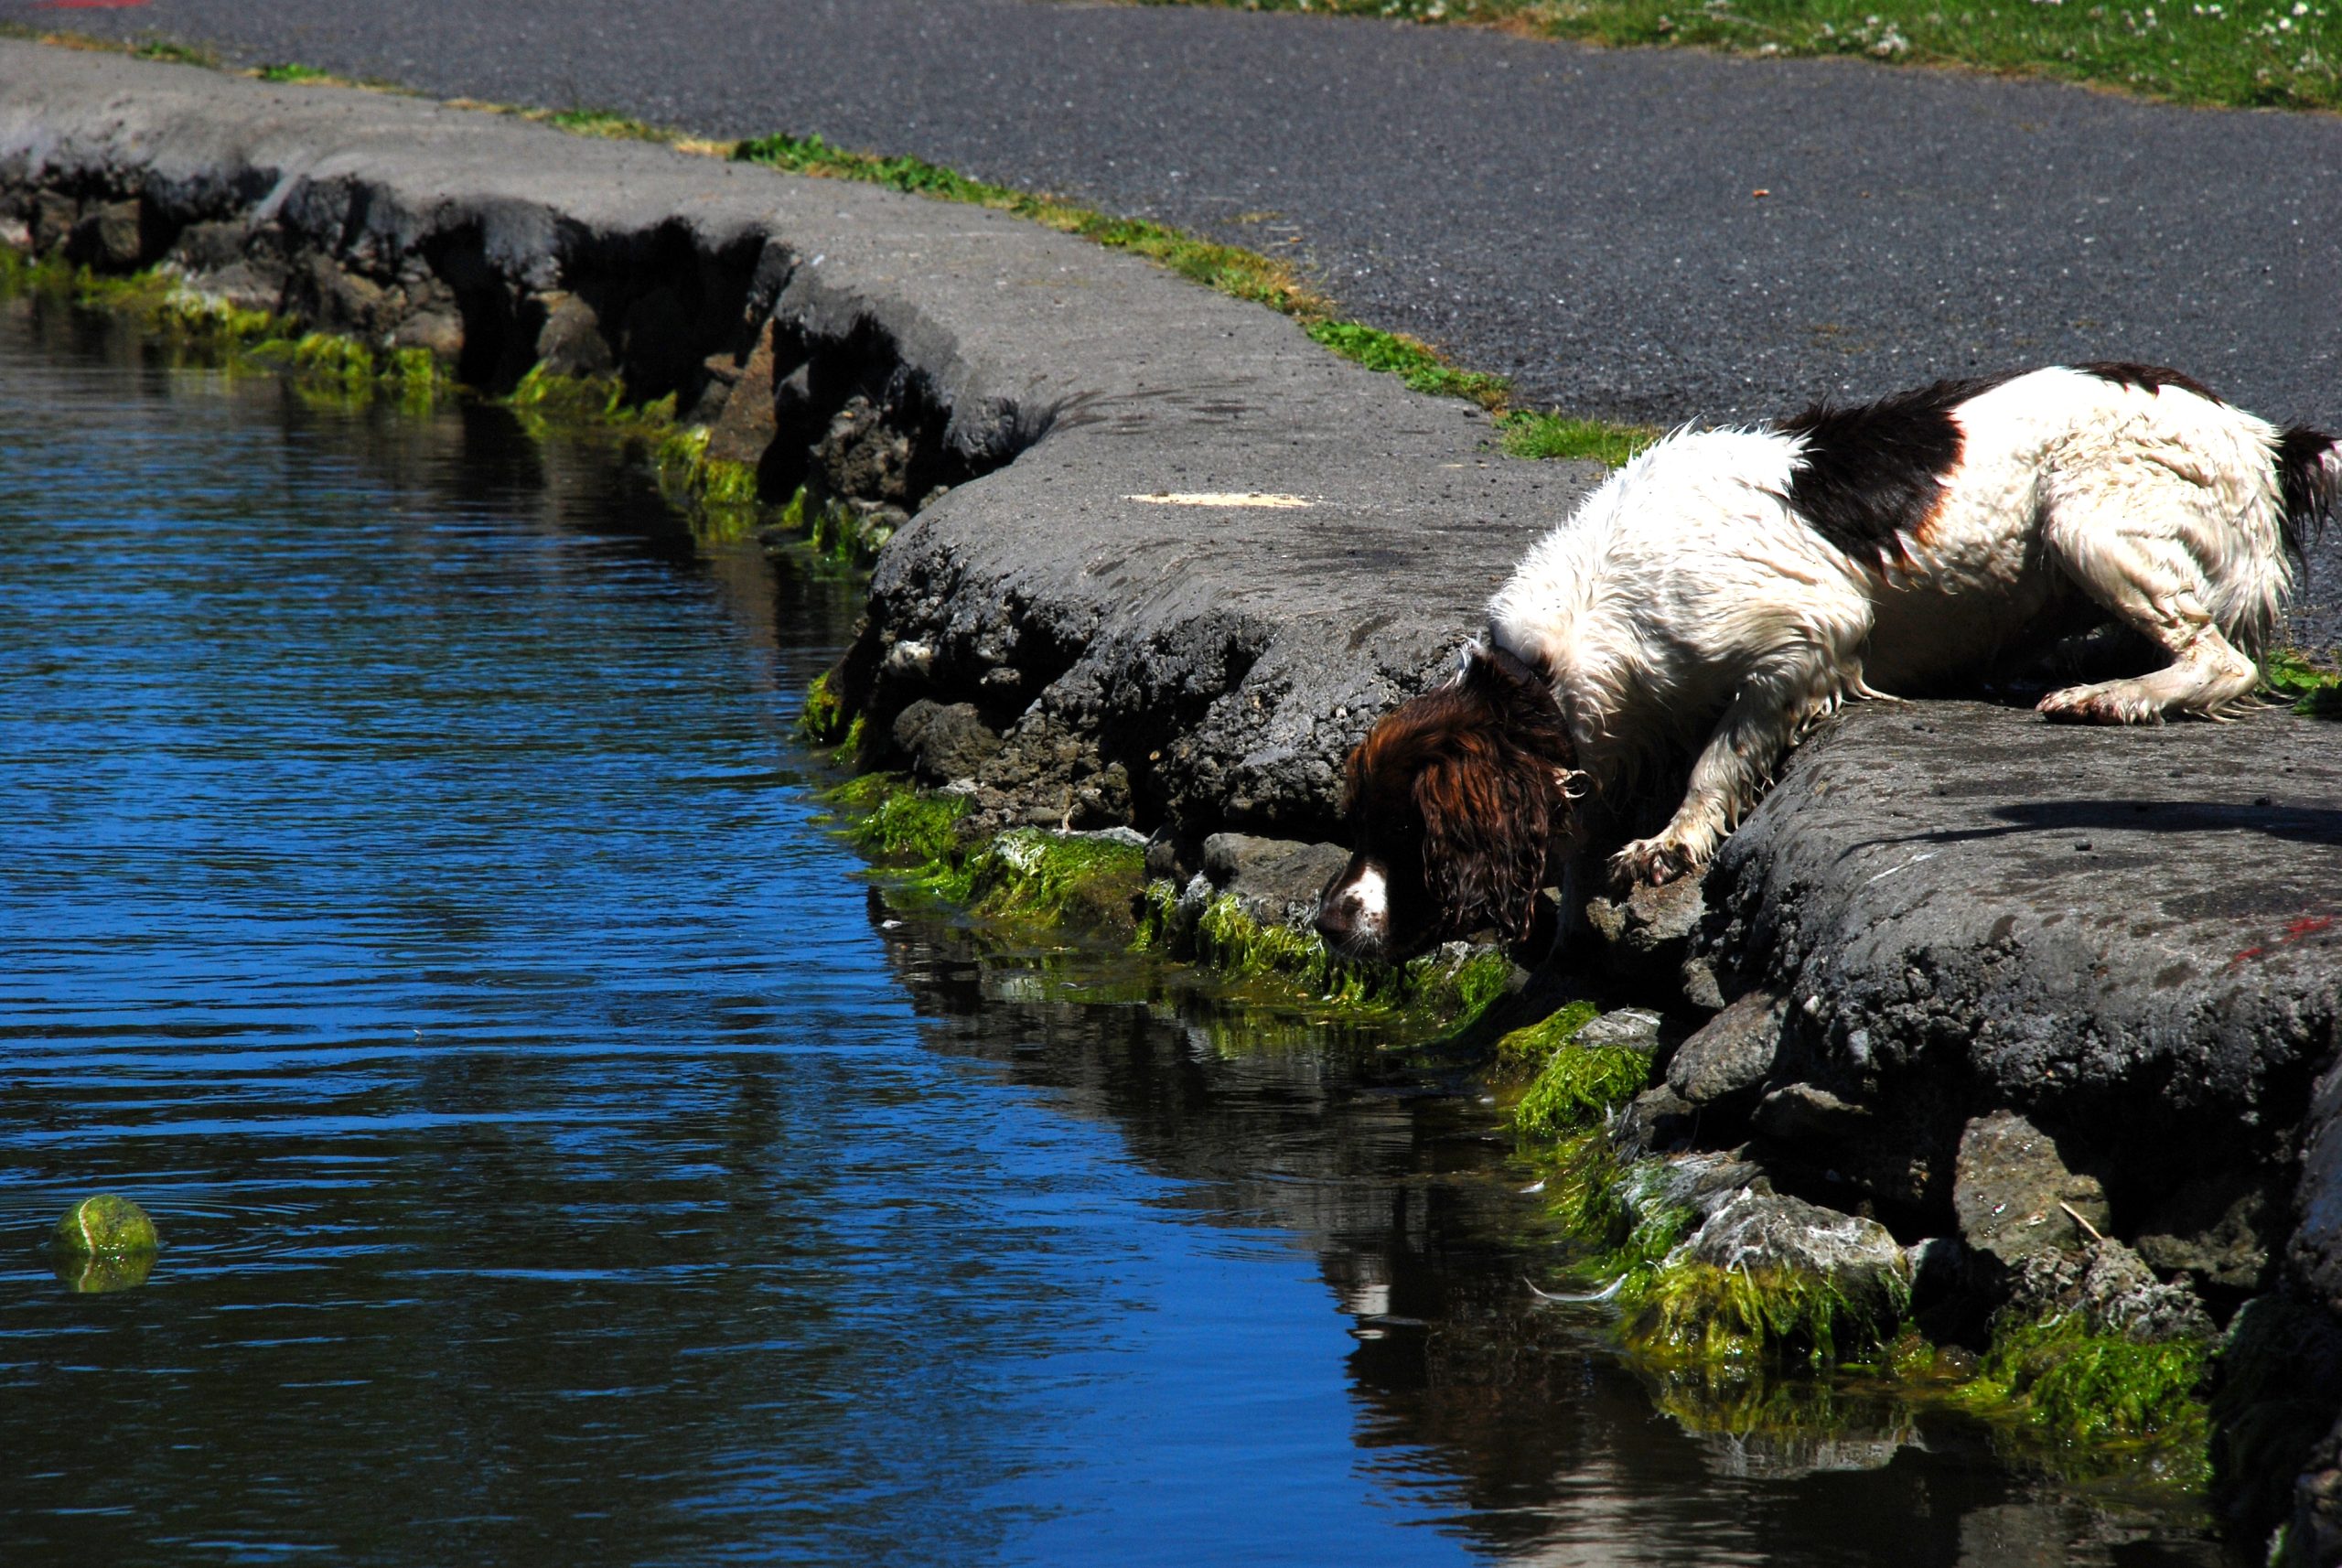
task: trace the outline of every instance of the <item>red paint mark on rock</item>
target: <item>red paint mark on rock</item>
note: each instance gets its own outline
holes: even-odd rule
[[[2230,967],[2266,956],[2272,947],[2282,947],[2324,932],[2336,925],[2335,917],[2303,916],[2291,921],[2274,942],[2248,948],[2236,952],[2229,961]]]

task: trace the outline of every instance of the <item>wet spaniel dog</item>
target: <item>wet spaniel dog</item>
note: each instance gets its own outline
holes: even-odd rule
[[[2260,651],[2282,619],[2305,537],[2342,497],[2342,442],[2312,429],[2280,427],[2229,405],[2185,374],[2143,365],[2095,364],[1939,384],[1855,408],[1818,407],[1770,428],[1679,430],[1616,473],[1535,547],[1491,601],[1489,629],[1449,682],[1383,715],[1348,759],[1347,812],[1357,853],[1323,896],[1317,928],[1338,952],[1400,960],[1441,940],[1491,928],[1515,946],[1528,942],[1541,892],[1610,824],[1613,841],[1631,820],[1627,795],[1637,776],[1690,765],[1686,793],[1662,829],[1620,848],[1609,863],[1614,880],[1662,882],[1698,871],[1749,809],[1799,734],[1851,699],[1936,687],[2011,655],[2044,652],[2058,633],[2111,622],[2154,645],[2151,673],[2052,691],[2037,706],[2052,721],[2142,725],[2185,714],[2217,719],[2251,699]]]

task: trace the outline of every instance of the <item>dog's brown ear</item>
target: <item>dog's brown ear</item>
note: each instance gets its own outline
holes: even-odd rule
[[[1491,926],[1515,947],[1529,942],[1537,920],[1537,904],[1556,841],[1571,831],[1572,800],[1584,789],[1567,725],[1544,675],[1506,650],[1475,643],[1467,648],[1452,691],[1460,700],[1443,745],[1433,749],[1415,782],[1414,801],[1424,825],[1423,861],[1427,888],[1452,934]]]
[[[1427,889],[1449,932],[1461,935],[1487,925],[1515,947],[1527,942],[1535,923],[1537,897],[1544,882],[1550,846],[1556,830],[1555,807],[1563,800],[1549,768],[1495,736],[1473,736],[1426,767],[1415,780],[1414,800],[1423,825],[1423,861]]]

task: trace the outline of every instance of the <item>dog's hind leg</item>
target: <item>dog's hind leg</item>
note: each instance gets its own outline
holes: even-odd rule
[[[1611,875],[1621,885],[1640,881],[1665,883],[1704,867],[1723,841],[1755,804],[1783,756],[1810,725],[1837,708],[1848,690],[1861,691],[1859,668],[1815,645],[1781,650],[1758,667],[1730,703],[1693,765],[1684,800],[1661,833],[1628,843],[1611,860]]]
[[[2245,702],[2258,682],[2257,665],[2224,635],[2212,609],[2219,596],[2209,568],[2222,565],[2246,575],[2263,568],[2254,551],[2236,548],[2236,525],[2211,513],[2211,497],[2201,488],[2167,474],[2107,486],[2054,503],[2043,533],[2053,557],[2090,596],[2125,626],[2147,638],[2171,660],[2165,667],[2139,677],[2072,686],[2049,693],[2036,707],[2053,722],[2156,725],[2172,714],[2193,714],[2216,720]]]

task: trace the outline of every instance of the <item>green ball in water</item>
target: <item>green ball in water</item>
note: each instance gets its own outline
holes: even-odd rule
[[[76,1256],[112,1257],[136,1254],[151,1254],[160,1243],[153,1220],[136,1202],[114,1194],[98,1194],[73,1205],[60,1219],[51,1233],[52,1245],[61,1252]]]

